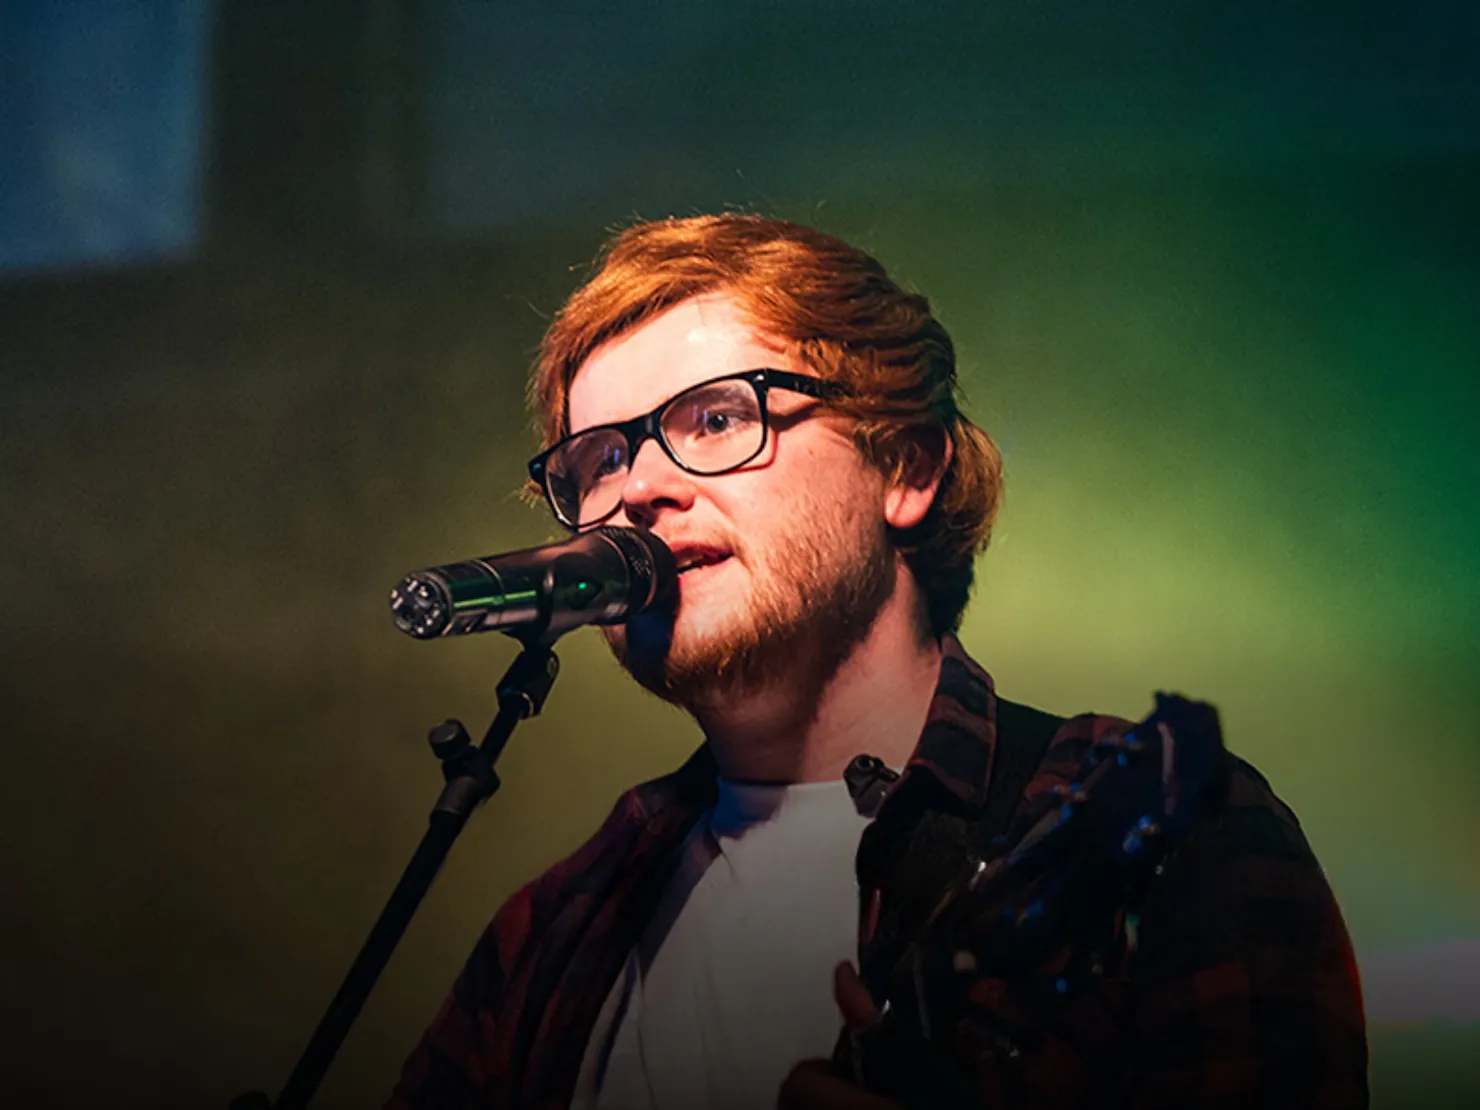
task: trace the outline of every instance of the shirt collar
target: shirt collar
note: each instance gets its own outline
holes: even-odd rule
[[[948,634],[941,639],[942,655],[940,672],[920,738],[900,780],[922,770],[931,774],[962,803],[975,808],[984,804],[996,745],[997,703],[992,677],[968,655],[956,637]],[[717,766],[708,744],[702,745],[678,772],[636,788],[632,793],[640,817],[648,822],[675,821],[680,824],[715,801]]]
[[[992,677],[968,655],[954,635],[943,636],[940,674],[921,735],[904,775],[926,770],[963,803],[975,807],[984,804],[996,745],[997,703]]]

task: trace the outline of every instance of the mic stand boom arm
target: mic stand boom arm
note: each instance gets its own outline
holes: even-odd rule
[[[429,742],[442,767],[445,784],[429,816],[429,827],[339,989],[274,1103],[261,1092],[246,1093],[230,1102],[230,1110],[301,1110],[308,1105],[452,846],[475,808],[496,792],[500,784],[494,766],[519,720],[538,714],[558,673],[559,661],[543,639],[530,638],[497,686],[499,709],[481,744],[474,748],[466,729],[456,720],[447,720],[430,731]]]

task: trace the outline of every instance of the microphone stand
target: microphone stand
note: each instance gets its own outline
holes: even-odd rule
[[[496,688],[499,708],[481,743],[475,748],[463,723],[450,719],[432,729],[427,739],[440,762],[446,783],[431,811],[428,828],[342,984],[275,1102],[259,1091],[233,1098],[229,1110],[301,1110],[308,1105],[452,846],[476,807],[495,793],[501,784],[493,768],[519,720],[539,714],[559,670],[559,661],[548,645],[553,638],[529,637]]]

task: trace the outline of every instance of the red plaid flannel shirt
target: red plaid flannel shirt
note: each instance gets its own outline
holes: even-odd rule
[[[1353,953],[1338,907],[1293,814],[1249,765],[1232,758],[1228,805],[1192,835],[1142,911],[1138,950],[1125,968],[1075,999],[1023,1058],[1010,1097],[984,1076],[983,1106],[1005,1101],[1042,1110],[1066,1107],[1192,1108],[1271,1107],[1352,1108],[1367,1105],[1365,1027]],[[569,1106],[597,1015],[672,874],[679,844],[716,795],[716,767],[703,747],[680,770],[624,793],[595,837],[508,900],[482,936],[438,1015],[406,1063],[389,1110],[513,1107],[543,1110]],[[924,731],[899,786],[915,775],[931,776],[969,808],[985,801],[997,735],[997,702],[991,679],[948,637],[941,674]],[[1023,809],[1052,786],[1072,781],[1088,743],[1127,722],[1086,714],[1063,723],[1024,794]],[[865,907],[881,877],[859,875]]]

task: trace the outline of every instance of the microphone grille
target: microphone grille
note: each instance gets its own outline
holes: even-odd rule
[[[638,579],[634,584],[642,596],[631,598],[632,614],[656,605],[668,603],[676,596],[677,580],[676,560],[668,546],[653,533],[636,529],[604,526],[594,530],[611,540],[621,551]]]
[[[451,621],[451,605],[445,586],[436,578],[423,574],[414,574],[405,578],[391,590],[390,601],[395,622],[400,631],[419,639],[431,639],[441,635]]]

